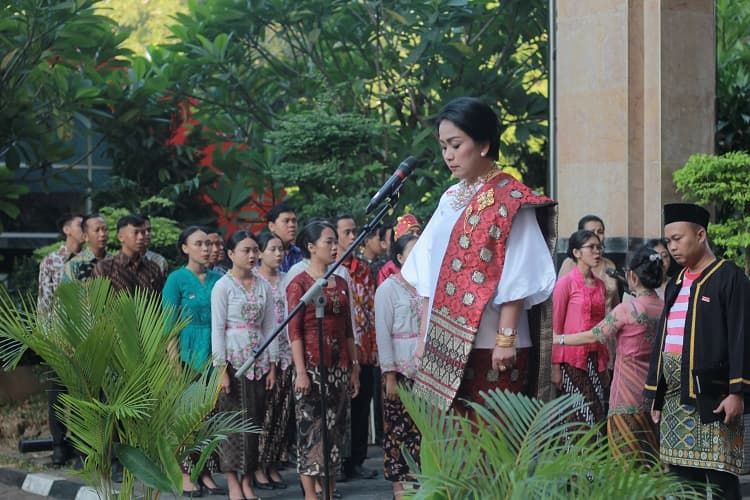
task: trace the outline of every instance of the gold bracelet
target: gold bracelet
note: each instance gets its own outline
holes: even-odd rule
[[[516,346],[516,336],[509,337],[501,336],[497,336],[495,340],[495,347],[506,348],[511,348]]]

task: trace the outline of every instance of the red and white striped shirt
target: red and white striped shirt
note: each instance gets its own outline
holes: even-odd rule
[[[667,318],[667,334],[664,348],[664,352],[671,353],[682,353],[683,342],[686,319],[690,296],[691,285],[700,273],[692,274],[686,270],[683,276],[683,283],[678,296],[669,311]]]

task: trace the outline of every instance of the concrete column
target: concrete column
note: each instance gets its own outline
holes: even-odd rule
[[[556,0],[555,27],[556,50],[555,73],[556,115],[553,120],[557,154],[554,159],[556,175],[555,195],[560,203],[559,227],[562,245],[567,246],[567,236],[575,230],[578,219],[589,212],[598,215],[606,222],[608,252],[625,253],[629,247],[662,233],[661,205],[680,199],[672,184],[672,173],[683,166],[692,153],[714,151],[715,42],[714,2],[706,0]]]

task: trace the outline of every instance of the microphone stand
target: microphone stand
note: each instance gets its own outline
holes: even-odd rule
[[[291,320],[303,307],[314,303],[316,307],[316,317],[318,322],[319,370],[321,377],[321,398],[320,407],[322,419],[322,441],[323,446],[325,483],[323,491],[325,500],[331,499],[329,467],[330,445],[328,441],[326,389],[327,371],[324,360],[324,340],[323,321],[326,299],[323,289],[327,284],[329,279],[340,265],[346,260],[372,230],[374,230],[387,213],[397,205],[402,185],[385,201],[384,205],[371,221],[365,224],[355,240],[327,271],[324,276],[316,281],[301,298],[299,302],[264,344],[254,350],[254,356],[243,364],[236,372],[235,377],[240,378],[248,369],[252,367],[259,357],[285,328]]]

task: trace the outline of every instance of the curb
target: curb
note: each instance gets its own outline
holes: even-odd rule
[[[62,500],[99,500],[99,496],[93,488],[87,486],[80,482],[73,481],[61,475],[45,472],[29,473],[9,468],[0,468],[0,484],[17,488],[27,493]]]
[[[0,467],[0,484],[18,489],[28,493],[59,500],[100,500],[99,496],[94,489],[80,482],[71,480],[63,476],[45,472],[29,473],[10,468]],[[750,499],[750,475],[740,475],[740,490],[743,499]]]

